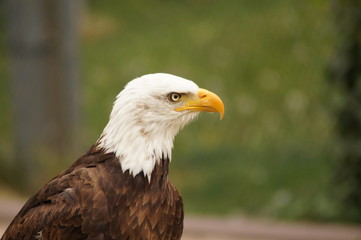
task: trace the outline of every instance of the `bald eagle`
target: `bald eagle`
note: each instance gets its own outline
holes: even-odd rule
[[[224,111],[223,101],[215,94],[199,87],[193,82],[170,74],[158,73],[145,75],[130,81],[117,97],[112,110],[109,121],[100,137],[90,149],[66,170],[51,180],[31,198],[26,203],[11,223],[2,237],[1,240],[76,240],[80,239],[95,240],[158,240],[180,239],[183,231],[183,205],[181,196],[174,186],[168,181],[168,170],[174,138],[180,129],[195,118],[200,111],[219,112],[222,118]]]

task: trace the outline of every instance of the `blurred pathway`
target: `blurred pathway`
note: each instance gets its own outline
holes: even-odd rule
[[[330,224],[317,224],[295,223],[283,223],[267,221],[260,221],[238,218],[210,218],[186,217],[184,230],[184,234],[182,240],[361,240],[361,227]],[[20,209],[24,201],[10,199],[0,198],[0,237],[12,219]]]

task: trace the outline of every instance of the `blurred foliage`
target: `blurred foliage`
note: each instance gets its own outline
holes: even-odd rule
[[[81,46],[82,81],[83,115],[83,129],[82,140],[79,144],[79,154],[96,141],[107,121],[115,96],[129,80],[147,73],[158,72],[167,72],[193,80],[200,86],[216,92],[224,101],[226,108],[225,118],[220,123],[217,116],[202,114],[199,120],[182,131],[176,139],[171,168],[171,180],[183,195],[186,211],[199,214],[241,214],[288,219],[343,220],[342,212],[330,192],[333,187],[330,181],[336,152],[333,116],[331,112],[337,99],[325,79],[324,70],[334,46],[334,40],[329,2],[325,0],[307,1],[286,0],[264,1],[220,1],[212,0],[156,1],[100,1],[90,0],[84,13]],[[2,81],[0,87],[0,98],[4,104],[5,115],[1,117],[0,164],[12,155],[10,106],[7,82]],[[6,78],[5,67],[7,59],[0,57],[0,77]],[[78,156],[64,161],[63,169]],[[52,158],[48,157],[46,161],[49,166]],[[61,170],[57,168],[46,173],[53,172]]]

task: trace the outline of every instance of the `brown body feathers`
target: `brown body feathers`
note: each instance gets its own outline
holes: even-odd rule
[[[175,240],[181,238],[183,227],[183,203],[178,191],[170,184],[167,177],[169,160],[165,158],[160,160],[155,166],[149,182],[147,177],[141,172],[134,177],[127,171],[123,173],[118,159],[114,153],[104,153],[103,149],[93,146],[90,150],[70,167],[45,185],[38,193],[31,197],[12,222],[0,240],[76,240],[80,239],[93,240]]]

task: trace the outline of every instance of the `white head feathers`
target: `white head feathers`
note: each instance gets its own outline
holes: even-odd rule
[[[102,136],[98,141],[100,147],[104,148],[108,152],[114,152],[119,159],[123,172],[128,170],[134,176],[142,171],[149,179],[156,163],[164,156],[171,159],[171,152],[174,138],[181,128],[183,127],[198,115],[198,112],[190,111],[177,111],[174,109],[184,104],[182,101],[174,102],[169,99],[169,94],[174,93],[180,93],[192,98],[198,96],[199,87],[193,82],[170,74],[159,73],[155,74],[149,74],[135,79],[128,83],[122,92],[120,92],[113,106],[109,121],[102,134]]]

